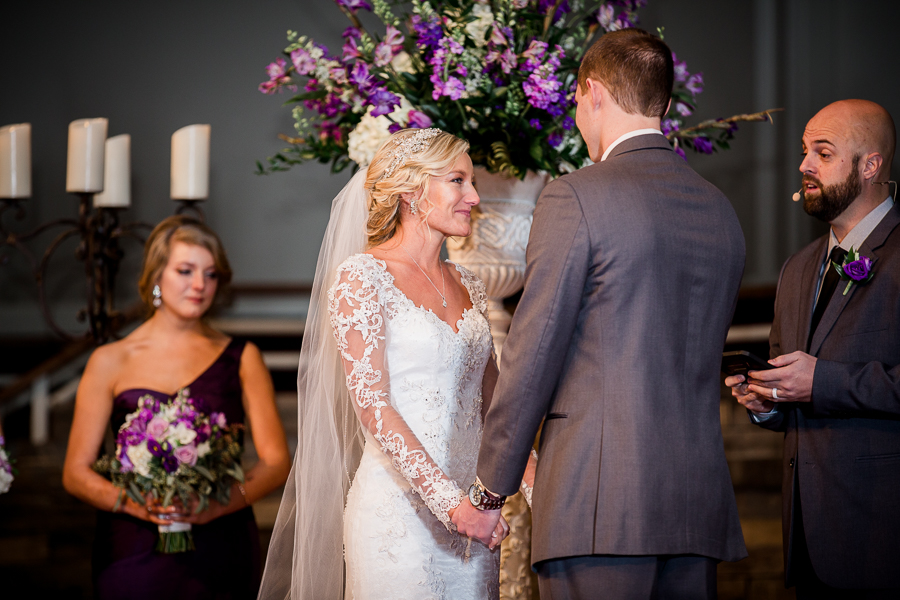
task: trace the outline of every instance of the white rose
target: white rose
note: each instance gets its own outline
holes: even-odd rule
[[[8,492],[11,484],[14,478],[13,475],[2,469],[0,469],[0,494]]]
[[[153,457],[147,448],[145,442],[137,445],[128,447],[126,453],[129,459],[134,466],[134,471],[139,475],[146,477],[150,477],[150,463]]]
[[[184,422],[179,422],[177,426],[173,428],[170,427],[170,433],[167,439],[176,441],[181,445],[187,445],[192,443],[197,436],[197,432],[186,426]]]

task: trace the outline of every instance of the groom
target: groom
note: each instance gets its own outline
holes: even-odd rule
[[[474,491],[453,515],[460,532],[488,543],[499,516],[500,499],[517,491],[533,441],[543,421],[533,500],[533,559],[543,599],[602,598],[715,598],[717,561],[746,557],[719,422],[721,352],[735,305],[745,258],[744,238],[728,198],[692,170],[660,133],[660,122],[670,103],[673,81],[673,53],[660,39],[635,28],[605,34],[585,54],[578,76],[576,123],[596,163],[548,184],[538,201],[528,246],[526,284],[504,348],[502,370],[486,420]]]

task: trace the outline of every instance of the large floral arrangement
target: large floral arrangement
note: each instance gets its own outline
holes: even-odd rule
[[[185,388],[165,404],[150,395],[141,396],[136,411],[127,416],[117,435],[115,456],[104,456],[94,464],[94,470],[108,477],[137,503],[151,502],[149,508],[172,506],[176,500],[185,511],[197,499],[195,513],[209,508],[209,498],[213,497],[222,504],[229,504],[232,483],[245,480],[239,462],[242,449],[238,441],[239,424],[228,425],[224,414],[217,412],[206,413],[200,401],[189,397],[189,389]],[[189,524],[161,525],[157,550],[164,553],[181,552],[194,549]]]
[[[298,137],[282,136],[293,145],[258,165],[260,172],[279,171],[308,160],[329,161],[336,172],[354,162],[365,166],[388,134],[401,128],[437,126],[469,140],[473,162],[496,172],[523,177],[527,171],[545,171],[555,176],[583,166],[589,157],[574,123],[574,99],[578,66],[586,48],[603,33],[638,24],[638,11],[647,0],[424,0],[334,0],[352,24],[343,34],[344,46],[336,54],[306,36],[290,30],[284,55],[267,66],[268,80],[259,85],[261,93],[301,92],[290,98]],[[706,154],[726,145],[740,121],[768,119],[767,113],[712,120],[685,131],[682,120],[692,114],[704,84],[702,73],[689,73],[686,63],[675,58],[675,85],[671,112],[661,125],[679,153],[686,147]],[[376,31],[363,27],[361,12],[371,12],[380,22]]]

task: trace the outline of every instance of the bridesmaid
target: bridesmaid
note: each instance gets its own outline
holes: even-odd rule
[[[219,238],[207,225],[186,216],[173,216],[161,222],[152,232],[146,244],[139,291],[151,312],[149,319],[122,340],[96,348],[87,365],[78,389],[63,476],[64,487],[73,495],[99,509],[92,565],[96,598],[166,598],[219,599],[256,598],[261,570],[259,535],[250,505],[284,484],[291,465],[284,433],[275,405],[273,384],[256,345],[230,338],[210,327],[203,319],[221,287],[229,283],[231,271]],[[184,386],[190,388],[190,397],[201,400],[209,411],[223,411],[229,423],[242,423],[248,419],[259,462],[246,473],[246,483],[234,486],[227,506],[210,499],[210,509],[181,520],[191,522],[196,551],[176,554],[154,553],[159,519],[90,468],[99,455],[107,427],[111,427],[114,437],[127,415],[136,409],[139,397],[149,394],[165,402]]]

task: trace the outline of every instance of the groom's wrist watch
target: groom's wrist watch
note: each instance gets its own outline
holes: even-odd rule
[[[487,490],[478,477],[468,490],[468,496],[469,500],[474,507],[479,510],[498,510],[505,504],[506,496],[497,495]]]

